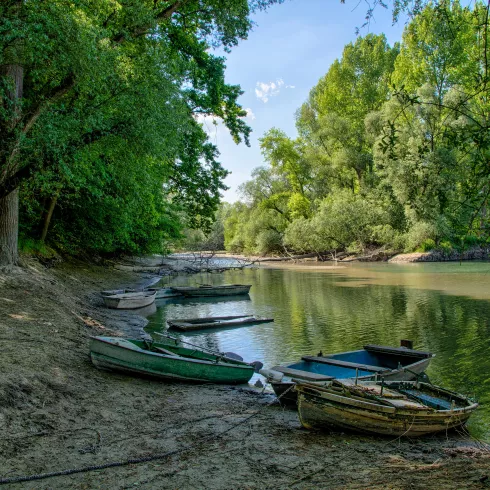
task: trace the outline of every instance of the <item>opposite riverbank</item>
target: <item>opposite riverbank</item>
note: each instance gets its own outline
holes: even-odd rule
[[[70,262],[47,269],[34,260],[26,260],[26,266],[0,277],[1,346],[0,369],[0,477],[13,477],[89,466],[165,453],[188,447],[186,451],[155,461],[13,485],[10,488],[211,488],[215,489],[312,488],[486,488],[490,475],[490,454],[487,448],[476,443],[465,435],[451,434],[416,440],[365,437],[356,435],[311,433],[301,428],[296,412],[278,407],[271,395],[246,387],[166,383],[99,371],[92,366],[88,356],[89,335],[114,335],[139,336],[147,320],[132,312],[120,312],[104,309],[98,290],[149,284],[156,277],[152,274]]]

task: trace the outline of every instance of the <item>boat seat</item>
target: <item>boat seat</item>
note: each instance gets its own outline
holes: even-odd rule
[[[271,370],[280,372],[287,376],[302,379],[313,381],[329,381],[335,378],[334,377],[305,371],[286,367],[284,366],[275,366]]]
[[[162,348],[154,346],[153,347],[152,345],[151,350],[162,354],[175,356],[177,355],[173,352],[169,350]]]
[[[403,347],[390,347],[370,344],[363,347],[366,351],[371,352],[376,352],[389,354],[393,354],[405,356],[412,356],[416,357],[429,358],[434,356],[431,352],[421,351],[410,349]]]
[[[343,367],[355,369],[357,368],[364,371],[381,372],[389,371],[389,368],[382,367],[351,362],[343,361],[326,357],[307,356],[303,356],[302,359],[307,362],[315,362]]]

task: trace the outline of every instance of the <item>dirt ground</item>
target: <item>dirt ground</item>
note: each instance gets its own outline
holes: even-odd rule
[[[451,434],[417,440],[363,437],[355,435],[316,433],[302,429],[295,411],[281,408],[272,395],[247,387],[166,383],[99,371],[93,367],[88,356],[89,335],[112,334],[140,336],[146,320],[132,313],[120,313],[105,309],[98,293],[100,289],[148,284],[152,276],[77,263],[63,263],[49,270],[30,259],[25,267],[0,276],[0,479],[85,467],[177,451],[173,454],[154,461],[8,485],[3,488],[52,489],[200,488],[225,489],[309,489],[313,488],[364,489],[490,488],[490,449],[462,434]]]

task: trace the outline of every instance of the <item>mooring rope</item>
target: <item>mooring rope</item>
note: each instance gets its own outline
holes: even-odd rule
[[[163,453],[137,458],[133,458],[121,461],[115,461],[98,465],[94,465],[51,472],[25,476],[21,476],[6,478],[0,478],[0,485],[24,482],[45,479],[58,476],[65,476],[74,474],[87,472],[148,462],[156,460],[162,459],[194,449],[201,443],[210,440],[217,439],[261,413],[266,408],[273,404],[291,390],[295,386],[292,385],[278,397],[266,404],[254,413],[228,428],[217,434],[203,437],[199,439],[195,442],[184,447]]]

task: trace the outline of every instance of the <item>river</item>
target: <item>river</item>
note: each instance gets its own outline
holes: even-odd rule
[[[264,267],[239,271],[229,270],[222,274],[202,274],[170,278],[170,285],[181,285],[243,283],[252,284],[250,297],[158,300],[156,313],[149,318],[148,332],[162,332],[166,327],[166,319],[249,314],[275,318],[273,323],[223,330],[211,330],[182,335],[183,339],[198,345],[216,350],[237,352],[247,361],[260,360],[268,367],[309,354],[330,353],[357,349],[368,343],[398,346],[401,338],[414,340],[414,348],[434,352],[436,356],[429,367],[428,374],[432,382],[474,397],[482,405],[469,422],[469,430],[474,437],[490,442],[490,262],[465,262],[460,263],[378,264],[354,264],[337,268],[308,266],[274,269]]]

